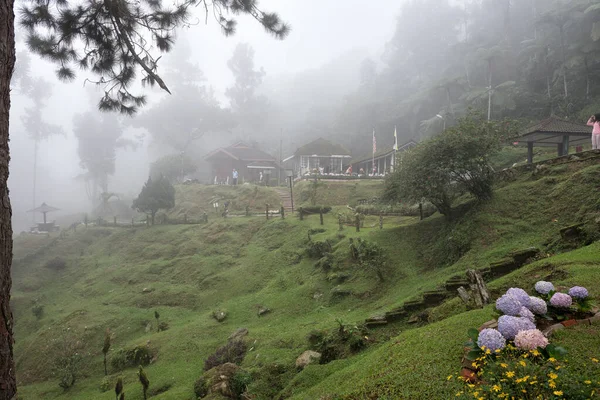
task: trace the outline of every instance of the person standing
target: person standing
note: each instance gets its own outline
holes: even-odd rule
[[[237,185],[238,179],[238,171],[235,169],[233,169],[232,175],[233,185]]]
[[[590,117],[587,123],[588,126],[592,126],[593,127],[592,136],[592,149],[595,150],[600,149],[600,114],[595,114]]]

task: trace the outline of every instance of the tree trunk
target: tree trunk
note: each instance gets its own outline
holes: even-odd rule
[[[9,172],[9,121],[10,99],[10,83],[15,61],[14,14],[14,0],[3,0],[0,4],[0,400],[9,400],[14,398],[16,394],[16,383],[13,356],[13,320],[10,305],[12,246],[11,208],[7,183]]]
[[[107,370],[107,362],[106,353],[104,353],[104,372],[106,377],[108,375]]]
[[[563,22],[561,18],[560,25],[560,44],[561,48],[562,70],[564,89],[564,97],[567,98],[568,96],[568,85],[567,81],[566,62],[566,55],[565,48],[564,33]]]
[[[36,204],[36,191],[37,171],[37,167],[38,147],[39,139],[35,138],[37,139],[34,139],[34,150],[33,171],[33,202],[32,200],[34,210],[37,207]],[[35,212],[32,213],[33,224],[35,224]]]
[[[155,217],[156,211],[152,211],[151,214],[151,225],[153,226],[155,223]]]

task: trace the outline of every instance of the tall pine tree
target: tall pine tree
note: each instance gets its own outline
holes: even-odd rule
[[[192,9],[198,6],[208,11],[211,6],[224,33],[228,35],[235,32],[236,22],[230,15],[249,14],[262,24],[266,30],[279,38],[284,38],[290,29],[276,14],[260,11],[256,0],[186,0],[171,7],[163,5],[162,0],[106,0],[102,1],[90,0],[71,2],[64,0],[32,0],[21,9],[21,24],[29,31],[28,44],[32,51],[57,64],[59,77],[69,80],[75,77],[75,67],[90,71],[97,76],[96,82],[105,87],[105,96],[99,101],[100,110],[115,110],[128,114],[134,113],[145,101],[145,96],[133,94],[129,91],[130,86],[136,79],[138,70],[142,70],[142,82],[151,85],[155,84],[169,92],[168,87],[158,74],[158,56],[152,52],[152,46],[156,46],[161,52],[168,52],[173,44],[175,29],[187,24]],[[12,243],[11,208],[8,191],[10,83],[14,68],[15,58],[14,0],[0,0],[0,400],[12,399],[17,394],[13,356],[13,320],[9,305],[11,283]]]

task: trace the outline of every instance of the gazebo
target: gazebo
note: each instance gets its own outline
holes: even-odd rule
[[[533,163],[533,146],[556,147],[558,156],[563,156],[568,154],[570,145],[582,145],[590,142],[592,128],[584,124],[563,120],[555,117],[551,117],[529,127],[516,138],[515,144],[521,146],[527,146],[528,150],[527,163]]]
[[[48,205],[44,202],[41,206],[28,211],[29,212],[39,212],[43,214],[43,223],[37,223],[37,227],[36,227],[38,231],[48,232],[58,230],[58,226],[56,226],[54,221],[47,223],[47,213],[55,211],[59,211],[59,209]]]

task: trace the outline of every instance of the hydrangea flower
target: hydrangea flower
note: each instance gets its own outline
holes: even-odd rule
[[[550,304],[555,307],[560,308],[569,308],[572,304],[572,297],[567,294],[557,292],[557,293],[554,294],[550,300]]]
[[[519,316],[522,317],[526,318],[532,322],[536,323],[535,322],[535,317],[533,313],[528,309],[526,307],[522,307],[519,313]]]
[[[583,287],[579,286],[574,286],[569,290],[568,294],[572,297],[578,299],[583,299],[587,298],[589,294],[587,289]]]
[[[506,315],[517,316],[519,313],[523,305],[521,303],[515,296],[509,294],[505,294],[496,300],[496,308],[501,312]]]
[[[516,346],[521,349],[526,350],[533,350],[539,347],[544,348],[549,344],[548,340],[540,330],[536,329],[532,329],[530,330],[525,330],[518,332],[516,336],[514,341]]]
[[[530,299],[530,303],[529,308],[534,314],[541,315],[545,315],[547,312],[547,305],[545,301],[543,299],[536,297],[531,296]]]
[[[528,307],[529,305],[529,296],[526,291],[520,288],[509,288],[506,293],[507,295],[511,295],[518,299],[522,306]]]
[[[483,329],[480,333],[477,341],[477,345],[481,348],[489,349],[490,351],[495,352],[496,350],[500,350],[504,348],[506,344],[506,340],[497,329]]]
[[[543,281],[538,281],[535,285],[535,289],[538,293],[543,294],[547,294],[550,292],[556,290],[551,282]]]
[[[535,329],[535,324],[526,318],[504,315],[498,318],[498,331],[508,340],[513,340],[518,332],[526,330]]]

